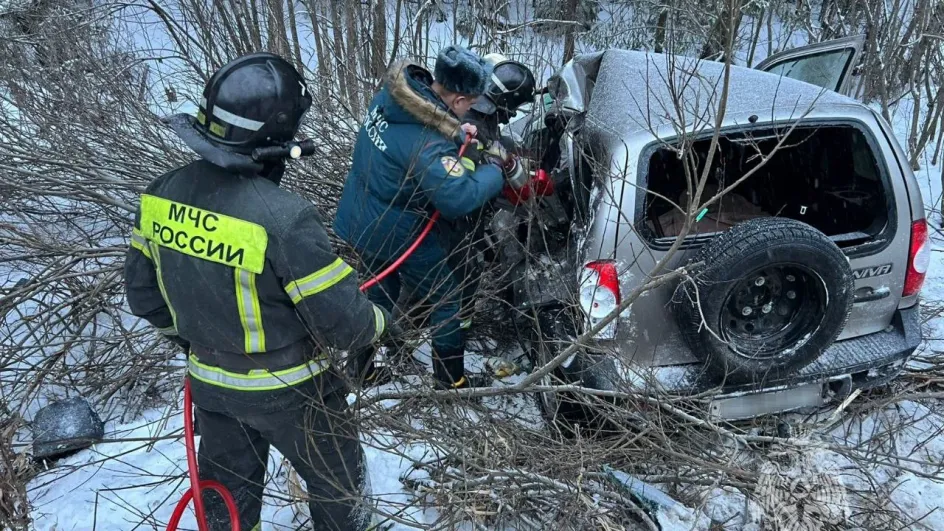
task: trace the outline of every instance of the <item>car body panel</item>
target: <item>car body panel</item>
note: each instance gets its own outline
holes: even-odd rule
[[[797,375],[785,380],[769,380],[750,384],[732,385],[716,380],[704,372],[699,364],[652,367],[644,367],[608,353],[584,352],[563,368],[569,380],[591,388],[615,391],[653,391],[685,396],[714,393],[714,401],[735,399],[754,394],[795,389],[812,384],[822,384],[824,393],[828,391],[846,395],[854,388],[866,389],[885,383],[897,374],[922,340],[919,307],[897,310],[889,327],[884,331],[834,343],[818,360],[799,371]],[[754,415],[737,415],[740,418],[789,409],[782,406],[771,411],[764,405],[741,404],[747,407],[756,407]],[[793,396],[787,403],[797,399]]]
[[[893,129],[879,113],[871,111],[877,125],[886,140],[887,145],[891,147],[896,165],[903,176],[903,182],[905,186],[905,192],[911,215],[911,219],[915,221],[926,218],[924,201],[919,185],[912,169],[908,162],[909,158],[904,149],[895,139]],[[919,293],[911,296],[899,298],[899,308],[908,308],[918,303]]]

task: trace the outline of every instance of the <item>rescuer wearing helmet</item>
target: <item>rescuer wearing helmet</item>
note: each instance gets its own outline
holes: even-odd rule
[[[307,484],[312,520],[316,529],[365,530],[370,516],[361,503],[367,482],[361,447],[346,401],[347,390],[332,352],[361,349],[388,334],[386,311],[370,302],[358,289],[357,275],[332,249],[317,208],[308,201],[278,187],[285,168],[284,154],[261,162],[258,148],[276,148],[292,141],[313,100],[302,76],[284,59],[264,52],[238,58],[218,70],[206,84],[196,117],[178,114],[167,120],[174,131],[201,159],[156,178],[142,194],[125,266],[125,281],[130,308],[188,351],[188,372],[201,440],[198,457],[200,480],[218,480],[234,494],[244,531],[259,525],[269,446],[277,447]],[[231,529],[223,502],[215,493],[206,495],[206,510],[211,529]]]
[[[464,116],[463,121],[476,127],[477,131],[474,149],[469,151],[469,157],[476,163],[481,163],[496,153],[517,151],[513,139],[500,133],[500,125],[509,123],[511,117],[515,116],[520,106],[534,100],[536,82],[533,73],[521,63],[509,60],[501,54],[487,54],[483,59],[493,67],[486,93],[475,102]],[[483,211],[477,211],[443,226],[443,238],[451,243],[450,262],[462,285],[460,325],[464,331],[472,328],[474,297],[481,277],[475,257],[476,250],[485,241]],[[495,370],[496,376],[505,377],[513,367],[506,365]]]
[[[453,45],[440,51],[433,73],[411,62],[396,63],[387,73],[383,87],[371,102],[355,145],[352,166],[345,183],[334,226],[335,232],[358,251],[367,270],[377,273],[399,257],[412,244],[435,210],[442,214],[437,226],[400,268],[368,293],[372,300],[392,312],[402,284],[431,308],[433,367],[437,385],[446,389],[485,385],[483,378],[464,373],[465,341],[458,318],[461,282],[447,260],[452,248],[440,231],[449,221],[468,215],[502,192],[503,180],[502,158],[491,158],[478,165],[465,157],[459,161],[459,152],[464,136],[460,119],[487,89],[492,67],[467,49]],[[368,348],[358,354],[365,380],[370,383],[381,376],[372,362],[373,349]]]
[[[494,66],[487,92],[471,108],[464,118],[464,121],[477,126],[478,136],[484,146],[501,139],[499,124],[508,124],[511,118],[517,114],[517,109],[526,103],[533,102],[536,86],[536,80],[531,70],[519,62],[510,60],[498,53],[485,55],[484,59]]]

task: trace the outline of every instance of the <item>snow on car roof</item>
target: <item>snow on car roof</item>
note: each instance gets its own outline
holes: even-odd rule
[[[685,123],[687,127],[712,125],[722,90],[724,63],[687,57],[613,49],[604,53],[589,105],[587,121],[589,126],[602,134],[617,135],[622,138],[639,133],[646,133],[673,123]],[[812,108],[820,109],[836,105],[862,105],[855,100],[810,84],[749,68],[732,66],[726,117],[757,114],[761,121],[802,116]],[[673,102],[673,94],[680,94],[684,111],[681,115]]]

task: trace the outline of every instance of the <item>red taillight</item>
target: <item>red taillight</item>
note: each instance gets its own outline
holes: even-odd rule
[[[618,274],[615,262],[607,260],[588,262],[585,267],[597,272],[599,276],[597,284],[598,286],[606,289],[612,293],[615,298],[617,306],[621,302],[620,290]]]
[[[908,297],[918,294],[923,285],[930,262],[931,252],[926,220],[922,219],[912,223],[909,257],[902,297]]]

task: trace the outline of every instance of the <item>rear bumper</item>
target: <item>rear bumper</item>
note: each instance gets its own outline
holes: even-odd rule
[[[884,331],[836,342],[825,351],[821,357],[794,376],[786,379],[764,381],[758,384],[732,385],[721,383],[719,399],[767,393],[780,393],[767,402],[791,403],[781,395],[785,391],[805,387],[808,393],[810,384],[819,384],[825,398],[829,391],[839,395],[847,394],[857,388],[867,388],[885,383],[895,377],[921,341],[919,304],[910,308],[897,311],[890,326]],[[625,390],[629,389],[659,391],[682,396],[696,394],[719,389],[719,382],[704,373],[702,365],[696,364],[644,368],[626,367],[613,355],[582,352],[562,369],[572,380],[590,388],[610,390]],[[775,403],[769,412],[782,411],[796,407],[779,408]]]

